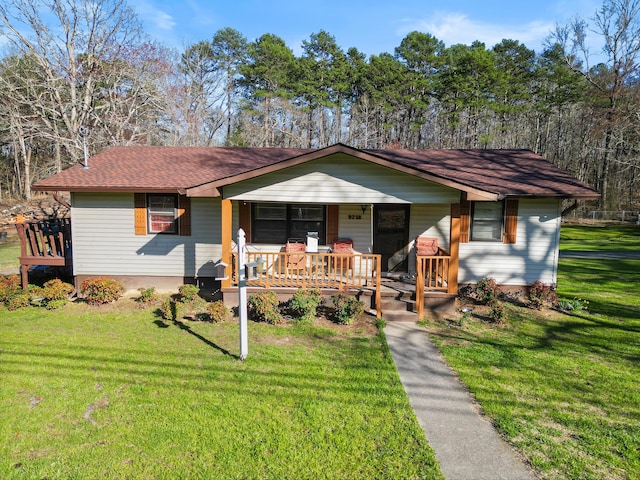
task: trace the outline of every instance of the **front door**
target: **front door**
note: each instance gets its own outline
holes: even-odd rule
[[[389,205],[375,205],[373,212],[374,216],[373,253],[382,255],[382,272],[406,272],[408,269],[408,244],[410,208],[409,204]]]

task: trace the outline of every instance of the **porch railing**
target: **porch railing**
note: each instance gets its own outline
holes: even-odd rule
[[[416,256],[416,268],[417,272],[416,283],[416,307],[419,318],[422,318],[424,311],[424,296],[425,290],[448,292],[450,280],[450,267],[451,255],[445,250],[440,247],[438,256]]]
[[[381,256],[377,254],[359,254],[288,252],[247,252],[247,263],[255,262],[260,258],[264,261],[262,271],[257,272],[256,277],[247,280],[247,286],[261,286],[267,288],[275,287],[328,288],[343,289],[369,287],[375,292],[375,302],[378,315],[380,317],[380,291],[381,275],[378,267],[381,263]]]

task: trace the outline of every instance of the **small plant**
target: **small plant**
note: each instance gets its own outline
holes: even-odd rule
[[[165,299],[162,303],[159,308],[159,312],[164,320],[175,320],[175,301],[169,299]]]
[[[462,311],[462,317],[458,320],[457,325],[461,327],[462,327],[466,324],[471,320],[471,316],[472,310],[469,308],[463,308]]]
[[[184,317],[186,311],[186,307],[184,303],[169,298],[163,301],[159,308],[159,312],[164,320],[175,321]]]
[[[378,318],[377,320],[376,318],[375,324],[376,328],[380,331],[383,331],[386,326],[386,321],[382,318]]]
[[[485,277],[478,282],[475,289],[475,294],[477,299],[480,304],[485,305],[490,305],[497,300],[501,292],[501,288],[494,278]]]
[[[507,319],[507,311],[505,306],[503,302],[497,300],[492,303],[490,308],[489,315],[490,320],[494,323],[499,323],[497,324],[504,323]]]
[[[335,308],[335,319],[338,324],[351,325],[357,316],[364,312],[364,304],[355,297],[353,296],[342,293],[331,297]]]
[[[545,305],[555,305],[557,302],[557,296],[552,286],[545,284],[538,279],[529,286],[528,292],[529,306],[532,308],[540,310]]]
[[[231,311],[227,308],[222,300],[219,300],[208,304],[207,309],[208,318],[215,323],[220,323],[225,321],[228,317]]]
[[[192,302],[198,297],[199,293],[199,289],[196,285],[190,284],[185,284],[180,286],[178,291],[180,296],[180,300],[184,303]]]
[[[588,306],[589,302],[585,300],[579,298],[575,298],[572,300],[566,300],[568,299],[559,300],[557,304],[558,308],[565,311],[579,311],[586,310]]]
[[[46,302],[45,307],[48,310],[54,310],[62,307],[66,305],[70,301],[67,299],[55,299]]]
[[[312,323],[317,315],[317,308],[322,302],[322,297],[319,289],[299,289],[294,294],[289,302],[289,306],[292,312],[301,322]]]
[[[124,285],[117,280],[106,277],[100,277],[96,278],[91,278],[83,281],[80,287],[80,291],[89,305],[99,305],[113,302],[119,299],[125,291]]]
[[[140,293],[140,295],[137,300],[142,303],[148,303],[152,301],[156,298],[155,289],[154,287],[145,288],[143,287],[138,289]]]
[[[274,324],[282,323],[282,317],[279,310],[279,303],[276,292],[271,291],[251,294],[248,299],[248,309],[250,314],[254,320]]]

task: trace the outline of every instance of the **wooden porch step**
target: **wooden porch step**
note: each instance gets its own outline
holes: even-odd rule
[[[392,322],[412,322],[414,323],[419,321],[418,314],[414,312],[408,311],[395,311],[383,310],[382,317],[385,321]]]
[[[401,297],[403,296],[397,297],[386,296],[381,298],[381,302],[382,318],[388,321],[410,321],[415,322],[419,320],[418,316],[414,308],[415,302],[409,298],[405,299]]]

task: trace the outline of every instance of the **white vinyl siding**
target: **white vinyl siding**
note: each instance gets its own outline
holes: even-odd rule
[[[347,238],[353,240],[353,247],[356,252],[366,254],[372,252],[371,215],[371,206],[367,204],[364,214],[360,205],[339,205],[339,218],[338,229],[340,238]]]
[[[134,195],[130,193],[73,193],[72,198],[72,213],[73,266],[75,275],[126,275],[149,276],[210,276],[214,275],[213,264],[221,256],[220,239],[220,200],[216,198],[191,198],[191,236],[152,234],[134,235]]]
[[[559,244],[560,212],[561,201],[552,199],[532,200],[523,199],[519,201],[517,232],[517,242],[513,244],[489,241],[476,241],[460,244],[459,284],[476,283],[484,277],[494,278],[498,283],[505,285],[527,285],[539,280],[547,284],[555,284],[557,280],[557,265]]]
[[[236,200],[259,202],[345,204],[406,203],[453,203],[459,200],[459,190],[448,187],[346,155],[334,155],[323,159],[312,161],[224,187],[224,197]]]

